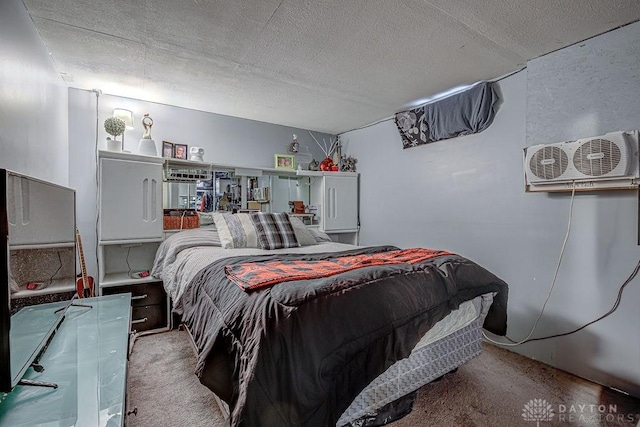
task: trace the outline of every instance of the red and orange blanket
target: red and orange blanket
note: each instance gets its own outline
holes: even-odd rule
[[[250,262],[233,265],[225,265],[225,272],[227,277],[245,291],[249,291],[273,285],[278,283],[303,280],[307,280],[331,276],[353,270],[367,267],[396,264],[415,264],[439,256],[452,254],[446,251],[421,248],[412,248],[401,250],[394,250],[389,252],[338,256],[332,259],[310,260],[278,260],[262,262]]]

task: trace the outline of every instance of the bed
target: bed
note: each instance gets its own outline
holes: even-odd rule
[[[391,246],[358,247],[330,241],[323,233],[312,234],[291,218],[291,227],[300,246],[264,250],[255,246],[254,235],[234,241],[234,233],[254,232],[247,217],[236,227],[225,227],[226,215],[213,228],[182,231],[161,243],[151,274],[162,279],[174,311],[181,315],[198,354],[196,373],[202,383],[228,404],[231,426],[282,425],[327,426],[364,425],[378,410],[461,365],[481,353],[481,327],[500,335],[506,332],[507,285],[492,273],[463,257],[443,251],[405,250]],[[324,269],[333,268],[338,262],[343,270],[327,273]],[[412,257],[409,264],[397,257]],[[262,229],[255,226],[259,241]],[[351,268],[355,261],[365,264]]]

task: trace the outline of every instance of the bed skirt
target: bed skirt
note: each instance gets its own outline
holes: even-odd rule
[[[409,358],[398,361],[366,387],[354,400],[338,421],[337,425],[342,426],[355,421],[364,416],[374,414],[381,407],[402,397],[416,390],[437,378],[449,372],[480,354],[482,347],[482,337],[481,333],[484,316],[481,316],[465,327],[432,343],[415,350]]]
[[[377,410],[390,403],[416,390],[462,365],[480,354],[482,349],[482,327],[485,317],[481,315],[470,324],[444,337],[413,351],[410,357],[397,362],[373,381],[357,396],[338,421],[337,426],[344,426],[350,423],[354,426],[358,425],[357,420],[366,416],[374,416]],[[215,399],[225,419],[229,418],[229,406],[214,394]],[[190,331],[186,328],[193,343]]]

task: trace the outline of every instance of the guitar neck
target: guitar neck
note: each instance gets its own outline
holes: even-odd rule
[[[76,235],[77,241],[78,250],[78,254],[80,262],[81,272],[82,278],[85,289],[88,285],[88,279],[83,251],[82,243],[80,233],[79,235],[79,231]]]

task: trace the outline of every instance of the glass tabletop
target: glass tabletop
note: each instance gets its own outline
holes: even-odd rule
[[[127,355],[130,323],[131,293],[75,300],[74,304],[87,305],[91,307],[72,306],[65,312],[65,317],[39,361],[44,368],[44,372],[38,372],[29,367],[23,377],[28,380],[55,383],[57,388],[17,385],[11,393],[0,395],[0,425],[91,426],[122,426],[124,421]],[[27,335],[38,337],[37,326],[50,327],[51,312],[69,303],[52,303],[32,307],[14,321],[19,312],[12,319],[12,334],[15,326],[18,332],[22,327]],[[16,336],[17,352],[30,352],[32,346],[24,336]],[[12,362],[14,344],[12,341]]]
[[[11,357],[12,385],[15,385],[22,377],[31,362],[40,350],[46,343],[45,339],[49,336],[58,325],[63,314],[63,310],[70,302],[64,302],[59,302],[25,307],[11,317],[10,343]]]

